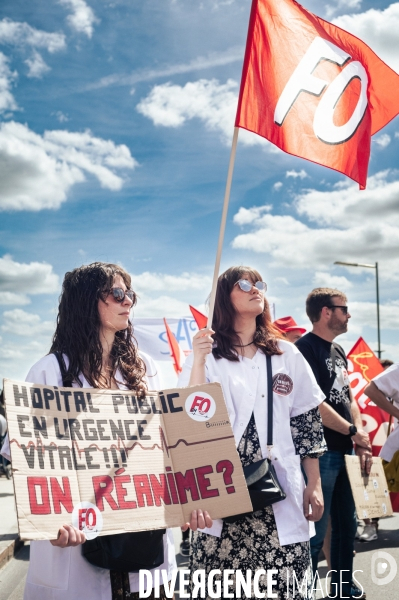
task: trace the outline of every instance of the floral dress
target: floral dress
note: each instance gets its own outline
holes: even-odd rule
[[[269,506],[231,524],[224,523],[220,538],[200,532],[194,532],[190,557],[190,567],[192,572],[198,569],[204,569],[207,575],[213,568],[223,571],[227,569],[239,570],[245,575],[246,570],[250,569],[253,577],[257,569],[271,570],[278,569],[278,575],[272,575],[278,581],[273,587],[273,592],[278,594],[278,599],[309,600],[312,596],[312,577],[309,541],[280,546],[273,508]],[[296,452],[302,459],[306,457],[319,458],[326,450],[320,414],[316,408],[290,419],[291,432]],[[262,458],[260,445],[253,413],[238,446],[238,451],[243,467]],[[267,596],[266,575],[259,578],[259,590]],[[251,596],[241,595],[242,599],[255,598],[252,586]],[[293,592],[293,583],[294,571],[297,582]],[[246,457],[243,455],[246,437],[247,441]],[[229,589],[235,596],[235,585]],[[234,574],[230,579],[235,580]]]

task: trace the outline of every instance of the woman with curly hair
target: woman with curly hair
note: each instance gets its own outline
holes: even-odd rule
[[[282,339],[277,329],[272,325],[267,301],[265,297],[266,285],[257,271],[248,267],[232,267],[222,274],[218,280],[212,329],[200,330],[193,339],[193,353],[187,359],[179,380],[180,386],[201,384],[216,381],[221,383],[239,455],[243,466],[268,457],[267,438],[267,382],[266,355],[271,356],[273,379],[273,445],[271,457],[281,485],[287,496],[284,500],[230,523],[215,519],[211,528],[194,533],[191,551],[191,570],[204,569],[207,574],[214,570],[246,573],[250,569],[253,578],[259,569],[267,570],[278,569],[278,574],[272,577],[278,581],[273,591],[278,593],[278,598],[311,598],[311,579],[309,540],[310,521],[321,519],[323,506],[318,463],[318,457],[326,451],[318,405],[324,398],[309,366],[294,345]],[[265,573],[259,577],[259,591],[267,597],[267,578]],[[302,589],[293,591],[292,586],[294,572]],[[254,587],[250,592],[242,592],[242,598],[255,597]],[[307,486],[302,475],[301,465],[307,476]]]
[[[118,265],[98,262],[72,270],[65,275],[59,306],[56,329],[49,354],[37,362],[31,369],[25,379],[29,382],[46,385],[135,390],[138,395],[144,395],[147,389],[161,389],[154,362],[149,356],[138,351],[133,335],[133,328],[130,319],[131,309],[136,303],[136,294],[131,288],[131,279],[128,273]],[[25,600],[118,600],[139,598],[139,574],[106,570],[90,564],[82,555],[81,544],[85,542],[84,533],[66,523],[60,530],[57,540],[31,542],[30,561],[24,597]],[[168,529],[163,536],[163,551],[164,561],[158,568],[166,571],[170,580],[176,565],[172,532]],[[198,522],[203,526],[205,522],[198,517]],[[165,597],[162,585],[160,598]]]

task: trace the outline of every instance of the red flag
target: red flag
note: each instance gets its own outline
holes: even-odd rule
[[[253,0],[235,125],[263,136],[286,152],[339,171],[359,183],[361,190],[366,187],[371,137],[399,113],[399,75],[391,69],[360,39],[310,13],[294,0]]]
[[[347,355],[349,376],[352,392],[358,403],[365,429],[369,434],[372,445],[372,451],[374,456],[378,456],[382,446],[386,439],[389,419],[389,415],[373,403],[369,399],[363,392],[365,386],[376,376],[384,370],[376,356],[361,336]],[[399,511],[399,494],[391,494],[391,502],[395,511]]]
[[[204,329],[207,325],[207,317],[202,313],[193,307],[193,306],[189,305],[190,310],[196,322],[199,329]]]
[[[177,375],[182,371],[182,367],[184,360],[184,353],[181,349],[179,344],[175,336],[167,323],[166,319],[164,317],[164,322],[166,330],[167,338],[170,351],[173,362],[174,368]]]

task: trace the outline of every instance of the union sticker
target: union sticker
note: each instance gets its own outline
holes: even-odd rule
[[[92,503],[85,501],[74,506],[74,509],[72,515],[72,525],[85,533],[86,539],[90,540],[96,538],[102,530],[103,526],[103,518],[99,509]]]
[[[206,421],[213,417],[215,413],[216,409],[216,403],[214,399],[208,394],[200,391],[192,394],[187,397],[185,404],[185,408],[186,412],[193,420],[200,421]]]
[[[288,396],[292,392],[293,388],[293,382],[290,376],[284,373],[277,373],[273,378],[273,390],[276,394],[284,396]]]

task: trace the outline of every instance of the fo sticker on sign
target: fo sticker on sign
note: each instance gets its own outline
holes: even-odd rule
[[[197,421],[206,421],[213,417],[215,413],[216,409],[216,403],[214,399],[210,395],[200,391],[198,391],[188,396],[185,403],[185,409],[188,415],[193,419]]]
[[[96,538],[102,530],[103,526],[103,518],[101,513],[97,506],[87,501],[79,503],[75,506],[72,515],[72,522],[73,526],[83,532],[88,540]]]

